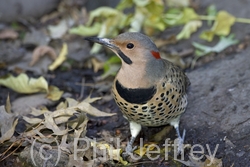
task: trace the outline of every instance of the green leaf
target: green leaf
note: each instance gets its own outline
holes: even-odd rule
[[[29,78],[26,74],[23,73],[16,77],[15,77],[12,75],[8,75],[8,76],[4,78],[0,78],[0,85],[6,86],[7,87],[19,93],[24,93],[28,94],[31,93],[44,92],[48,92],[48,84],[46,80],[42,77],[40,77],[37,79],[33,78]]]
[[[193,20],[195,21],[191,21],[187,23],[186,24],[183,28],[182,30],[176,37],[177,40],[183,39],[187,39],[191,37],[189,36],[194,32],[196,32],[198,28],[202,26],[202,22],[199,20]]]
[[[215,5],[211,5],[207,8],[207,12],[208,16],[213,17],[215,17],[217,13],[217,10]],[[211,26],[212,24],[212,20],[208,20],[207,22],[208,26]]]
[[[194,10],[195,9],[189,8],[184,8],[183,10],[177,9],[172,9],[168,11],[165,15],[164,20],[168,25],[174,26],[184,24],[192,20],[195,20],[199,18],[199,17]]]
[[[117,5],[116,9],[119,10],[124,10],[124,9],[132,7],[134,3],[133,4],[133,0],[121,0],[119,4]]]
[[[230,46],[239,43],[237,42],[239,41],[234,39],[234,35],[232,33],[230,36],[226,37],[221,36],[220,39],[220,41],[213,47],[206,46],[198,43],[194,42],[192,44],[196,49],[195,54],[196,52],[196,56],[200,57],[210,53],[213,52],[214,52],[218,53],[222,51],[228,47]]]
[[[109,60],[104,63],[104,68],[103,66],[104,70],[104,74],[108,72],[110,68],[113,64],[120,64],[121,62],[120,58],[117,56],[115,55],[111,57],[110,56]],[[114,74],[116,74],[115,72]]]
[[[93,36],[98,34],[101,28],[101,24],[97,22],[95,23],[94,24],[94,25],[89,27],[81,25],[80,25],[77,27],[71,28],[69,31],[70,34],[74,34],[84,36]]]

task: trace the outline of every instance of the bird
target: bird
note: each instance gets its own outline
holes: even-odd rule
[[[112,87],[112,92],[114,99],[124,116],[129,122],[131,138],[126,147],[125,154],[129,155],[134,151],[136,147],[133,147],[134,142],[141,130],[142,126],[151,127],[156,127],[170,124],[175,128],[178,138],[178,153],[181,152],[186,132],[184,128],[183,134],[181,136],[179,129],[180,116],[185,112],[188,103],[187,100],[187,89],[190,84],[190,82],[186,74],[177,66],[165,59],[161,58],[159,50],[153,41],[147,36],[138,32],[125,32],[112,39],[96,37],[87,37],[84,39],[94,43],[98,43],[112,50],[121,60],[121,66],[115,77]]]

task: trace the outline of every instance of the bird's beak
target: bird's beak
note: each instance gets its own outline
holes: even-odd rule
[[[115,51],[119,50],[119,49],[116,45],[111,42],[114,40],[106,38],[91,37],[86,37],[85,40],[89,40],[87,41],[98,43],[111,49],[112,50],[117,50]]]
[[[93,37],[87,37],[84,39],[92,42],[98,43],[102,45],[107,47],[116,53],[124,62],[128,64],[132,64],[132,63],[131,59],[124,54],[119,48],[119,47],[114,44],[112,39],[103,38]]]

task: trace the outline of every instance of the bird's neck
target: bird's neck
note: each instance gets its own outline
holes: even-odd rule
[[[156,82],[159,78],[158,72],[162,72],[163,71],[159,71],[159,64],[151,64],[149,69],[146,62],[140,62],[140,64],[139,65],[134,63],[134,64],[131,65],[123,64],[118,73],[116,77],[116,78],[124,87],[129,88],[146,88],[154,86]]]

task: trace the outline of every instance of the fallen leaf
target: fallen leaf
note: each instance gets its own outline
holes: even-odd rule
[[[44,124],[47,128],[52,130],[55,135],[62,135],[67,134],[68,130],[69,129],[63,129],[61,130],[57,125],[54,120],[52,116],[52,114],[48,113],[44,113],[44,117],[45,119]]]
[[[81,102],[74,107],[75,108],[81,110],[81,111],[89,114],[93,116],[99,117],[103,117],[116,115],[116,113],[106,113],[99,110],[88,103],[84,101]]]
[[[56,39],[60,38],[67,32],[68,28],[67,21],[64,19],[62,19],[57,25],[53,26],[52,25],[48,26],[48,29],[50,33],[51,38]]]
[[[98,72],[100,69],[103,69],[103,62],[100,61],[94,57],[95,58],[91,58],[91,64],[92,62],[94,72]]]
[[[31,108],[31,112],[30,115],[37,116],[43,115],[45,113],[50,111],[37,109],[35,108]]]
[[[175,35],[172,35],[166,39],[155,39],[154,42],[158,48],[159,48],[166,45],[170,44],[174,44],[178,41],[177,40]]]
[[[5,29],[1,31],[0,34],[0,39],[17,39],[18,37],[18,33],[15,31],[11,29]]]
[[[147,153],[147,151],[151,151],[155,148],[155,144],[153,143],[149,144],[146,144],[142,146],[144,147],[140,147],[133,152],[135,153],[141,156],[141,157]]]
[[[41,123],[43,120],[44,119],[36,118],[30,118],[26,116],[23,116],[23,120],[27,121],[26,122],[34,125],[35,124]]]
[[[164,16],[164,20],[167,25],[175,26],[178,25],[185,24],[192,20],[196,20],[200,17],[199,16],[194,10],[194,9],[187,7],[185,8],[183,8],[183,10],[175,8],[169,9],[165,15]]]
[[[92,25],[94,26],[88,27],[89,26],[80,25],[77,27],[71,28],[69,31],[70,34],[74,34],[84,36],[94,36],[98,34],[101,29],[101,24],[97,22],[96,22]]]
[[[29,78],[26,74],[23,73],[15,77],[12,75],[8,75],[7,77],[1,78],[0,79],[0,85],[6,86],[7,87],[19,93],[23,93],[27,94],[41,92],[48,92],[48,84],[46,80],[42,77],[40,77],[37,79],[33,78]]]
[[[195,21],[191,21],[187,23],[186,23],[182,30],[176,37],[177,40],[186,39],[190,38],[190,35],[195,32],[196,32],[198,28],[202,26],[202,21],[198,20],[193,20]]]
[[[176,8],[184,7],[188,7],[190,5],[190,1],[188,0],[166,0],[167,6],[170,7],[178,7]]]
[[[68,47],[66,43],[63,43],[63,45],[60,53],[56,60],[49,66],[49,70],[53,71],[54,70],[59,66],[66,60],[68,52]]]
[[[53,101],[58,101],[62,96],[64,92],[59,89],[58,87],[54,86],[49,86],[49,90],[47,96],[47,98]]]
[[[36,75],[42,75],[48,72],[48,66],[52,63],[52,59],[47,56],[40,57],[39,62],[35,66],[31,66],[29,65],[32,60],[32,52],[28,51],[27,51],[23,57],[23,58],[19,60],[20,59],[12,59],[15,60],[15,61],[8,65],[8,70],[12,71],[16,71],[16,69],[20,69],[22,71],[30,71],[34,73]]]
[[[11,106],[9,94],[8,95],[6,101],[5,109],[7,113],[11,113],[11,110],[12,106]]]
[[[212,4],[213,5],[209,5],[207,9],[207,15],[210,17],[215,17],[217,13],[217,11],[216,6]],[[212,20],[208,20],[207,22],[208,26],[211,26],[212,24]]]
[[[35,48],[32,55],[32,59],[30,63],[28,64],[31,66],[32,66],[37,63],[42,56],[46,55],[50,56],[51,59],[54,60],[58,57],[57,56],[56,52],[52,47],[48,46],[39,46]]]
[[[218,35],[218,36],[222,35],[223,36],[227,36],[230,32],[231,27],[235,22],[236,18],[230,14],[225,11],[219,11],[216,17],[215,21],[211,30],[208,30],[204,31],[200,34],[200,38],[208,41],[212,41],[214,36],[214,35]]]
[[[14,115],[16,114],[10,113],[9,113],[5,110],[5,106],[1,105],[3,106],[0,106],[0,127],[1,133],[2,135],[6,133],[10,128],[11,130],[12,124],[13,123],[16,116]]]
[[[18,122],[18,119],[15,119],[15,120],[12,125],[12,126],[9,130],[2,134],[1,138],[0,139],[0,143],[4,143],[3,142],[10,139],[13,135],[15,131],[15,128]]]
[[[177,159],[175,160],[177,161],[185,165],[185,166],[192,167],[205,167],[204,164],[204,162],[200,161],[198,158],[193,155],[191,156],[192,155],[187,156],[189,157],[189,160],[186,161]]]
[[[23,96],[16,98],[12,103],[12,109],[13,113],[18,113],[20,115],[26,115],[34,111],[35,112],[34,110],[36,110],[35,108],[43,106],[50,106],[56,103],[46,98],[46,94],[44,93],[37,93],[39,94],[35,94]]]
[[[222,167],[223,166],[222,163],[222,159],[218,159],[216,158],[210,159],[212,158],[208,155],[205,155],[207,159],[205,160],[204,165],[204,166],[217,167]]]
[[[104,72],[101,77],[102,80],[108,77],[109,76],[115,76],[119,69],[120,68],[121,62],[120,58],[117,56],[115,55],[111,57],[106,61],[105,62],[103,65]]]
[[[238,43],[238,40],[233,39],[234,37],[234,35],[232,34],[227,37],[223,37],[223,36],[220,37],[220,41],[213,47],[206,46],[198,43],[194,42],[192,44],[196,49],[196,54],[198,57],[203,56],[209,53],[214,52],[218,53],[222,51],[228,47],[230,46]]]

